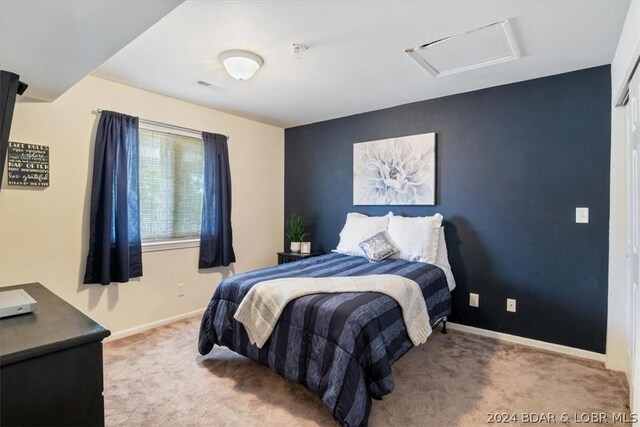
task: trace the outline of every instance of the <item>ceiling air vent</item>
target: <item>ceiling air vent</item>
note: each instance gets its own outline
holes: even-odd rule
[[[218,86],[206,81],[201,80],[197,82],[197,84],[210,89],[214,91],[215,92],[221,92],[225,91],[225,88]]]
[[[508,20],[504,20],[467,32],[427,43],[417,47],[405,50],[414,60],[434,77],[439,77],[462,72],[516,59],[521,57]]]

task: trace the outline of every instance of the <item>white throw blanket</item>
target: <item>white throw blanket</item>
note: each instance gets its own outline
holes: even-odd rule
[[[396,300],[401,308],[405,325],[409,336],[415,346],[425,342],[432,331],[430,326],[426,303],[419,286],[415,281],[396,275],[369,275],[362,276],[311,278],[288,278],[263,281],[253,286],[243,299],[236,312],[234,318],[244,325],[251,343],[261,348],[270,336],[284,308],[290,301],[306,295],[324,293],[361,292],[375,292],[385,294]]]

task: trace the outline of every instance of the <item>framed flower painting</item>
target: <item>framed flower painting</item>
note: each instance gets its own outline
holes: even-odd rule
[[[436,133],[418,135],[401,137],[382,140],[358,143],[354,144],[353,189],[353,205],[435,205],[435,188],[436,164],[435,159]]]

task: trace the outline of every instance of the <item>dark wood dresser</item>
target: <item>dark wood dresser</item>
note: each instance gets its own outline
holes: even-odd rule
[[[6,426],[104,426],[104,418],[102,340],[111,332],[94,321],[38,283],[31,283],[2,288],[0,290],[23,289],[38,302],[37,311],[31,313],[0,319],[0,426]]]

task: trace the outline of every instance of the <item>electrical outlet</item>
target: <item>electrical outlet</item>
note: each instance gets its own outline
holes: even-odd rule
[[[470,293],[469,296],[469,305],[473,307],[479,307],[479,294],[475,293]]]
[[[507,301],[506,310],[509,312],[516,312],[516,300],[514,299],[509,299],[508,297]]]
[[[181,284],[177,284],[177,288],[178,288],[177,292],[177,296],[180,297],[185,295],[184,290],[184,283],[179,283]]]

